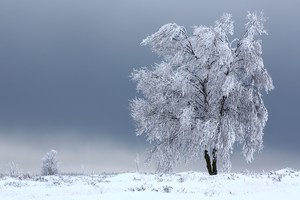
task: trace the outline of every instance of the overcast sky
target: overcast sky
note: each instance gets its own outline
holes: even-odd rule
[[[262,37],[264,62],[274,81],[275,90],[263,97],[269,113],[269,120],[265,129],[264,143],[265,147],[261,154],[256,155],[253,163],[247,164],[237,150],[233,156],[233,171],[248,169],[259,171],[289,167],[300,169],[299,125],[300,73],[299,65],[300,29],[299,23],[300,19],[299,2],[292,0],[281,1],[267,0],[229,0],[225,1],[213,0],[208,1],[192,0],[151,0],[100,0],[0,0],[0,172],[6,172],[9,162],[17,162],[23,171],[39,172],[40,159],[50,148],[58,151],[62,172],[81,172],[83,169],[90,172],[135,171],[134,158],[139,153],[142,157],[148,145],[143,137],[136,137],[134,132],[135,128],[129,112],[129,100],[138,95],[135,90],[135,83],[130,81],[129,76],[133,68],[151,65],[159,60],[148,48],[139,46],[142,39],[158,30],[162,25],[172,22],[185,26],[191,31],[190,27],[194,25],[212,25],[224,12],[232,13],[235,24],[235,37],[239,37],[244,28],[247,11],[263,10],[268,19],[266,26],[269,35]],[[202,170],[205,163],[197,161],[177,170]]]

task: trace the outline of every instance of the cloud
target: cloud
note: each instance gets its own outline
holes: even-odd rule
[[[81,172],[83,167],[86,172],[112,172],[131,171],[135,170],[134,158],[137,154],[143,151],[136,148],[131,148],[123,144],[118,141],[106,138],[85,138],[74,133],[67,133],[58,135],[57,133],[52,135],[53,137],[38,136],[34,137],[27,137],[24,135],[16,137],[17,136],[10,136],[3,137],[0,141],[0,156],[1,160],[0,165],[0,172],[6,172],[9,161],[17,163],[23,172],[29,171],[33,173],[39,173],[40,167],[40,160],[46,152],[52,149],[57,150],[62,172]]]

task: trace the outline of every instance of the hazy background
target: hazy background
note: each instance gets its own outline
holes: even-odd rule
[[[148,48],[139,46],[142,39],[158,30],[162,25],[172,22],[185,26],[191,32],[190,27],[194,25],[211,25],[225,12],[232,13],[235,21],[235,37],[239,37],[244,28],[247,11],[263,10],[268,18],[266,26],[270,36],[262,36],[264,63],[274,80],[275,90],[263,97],[269,112],[269,119],[265,132],[264,143],[265,147],[262,153],[255,156],[254,163],[246,164],[239,151],[233,155],[233,171],[248,169],[257,171],[289,167],[300,169],[299,125],[300,73],[299,64],[300,28],[299,23],[300,19],[299,2],[292,0],[281,1],[267,0],[229,0],[225,1],[213,0],[208,1],[192,0],[154,0],[150,1],[142,0],[25,0],[0,0],[0,172],[6,172],[10,161],[17,163],[23,171],[39,172],[40,159],[50,148],[58,151],[62,172],[93,172],[135,171],[134,159],[138,153],[143,157],[147,143],[143,137],[136,137],[134,132],[135,128],[128,109],[129,99],[136,97],[135,85],[128,77],[133,69],[151,65],[159,60]],[[196,161],[190,165],[181,167],[176,170],[204,170],[204,162]],[[142,165],[143,170],[149,169]]]

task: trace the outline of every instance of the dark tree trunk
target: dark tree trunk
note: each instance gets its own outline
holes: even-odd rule
[[[212,171],[213,175],[217,175],[217,152],[216,154],[217,150],[214,148],[212,152],[213,159],[212,162]]]
[[[217,158],[216,151],[218,151],[214,148],[212,153],[213,159],[212,158],[212,163],[211,165],[211,160],[207,150],[204,151],[204,157],[206,161],[207,168],[209,175],[217,175]]]
[[[205,150],[204,153],[205,154],[204,157],[206,161],[208,173],[211,175],[213,175],[212,172],[211,162],[210,157],[207,150]]]

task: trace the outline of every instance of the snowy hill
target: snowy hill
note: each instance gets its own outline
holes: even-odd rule
[[[289,169],[281,170],[258,174],[246,172],[242,173],[236,173],[222,174],[215,176],[208,176],[207,174],[196,172],[187,172],[170,175],[147,174],[133,173],[126,173],[115,175],[100,175],[70,176],[66,175],[58,176],[46,176],[20,177],[14,178],[6,176],[0,177],[0,200],[27,200],[31,199],[46,200],[113,200],[117,199],[124,200],[132,200],[136,199],[141,200],[155,200],[159,199],[168,200],[187,199],[191,200],[208,199],[221,199],[219,200],[234,199],[265,200],[270,199],[274,200],[287,198],[298,199],[300,196],[300,173]]]

